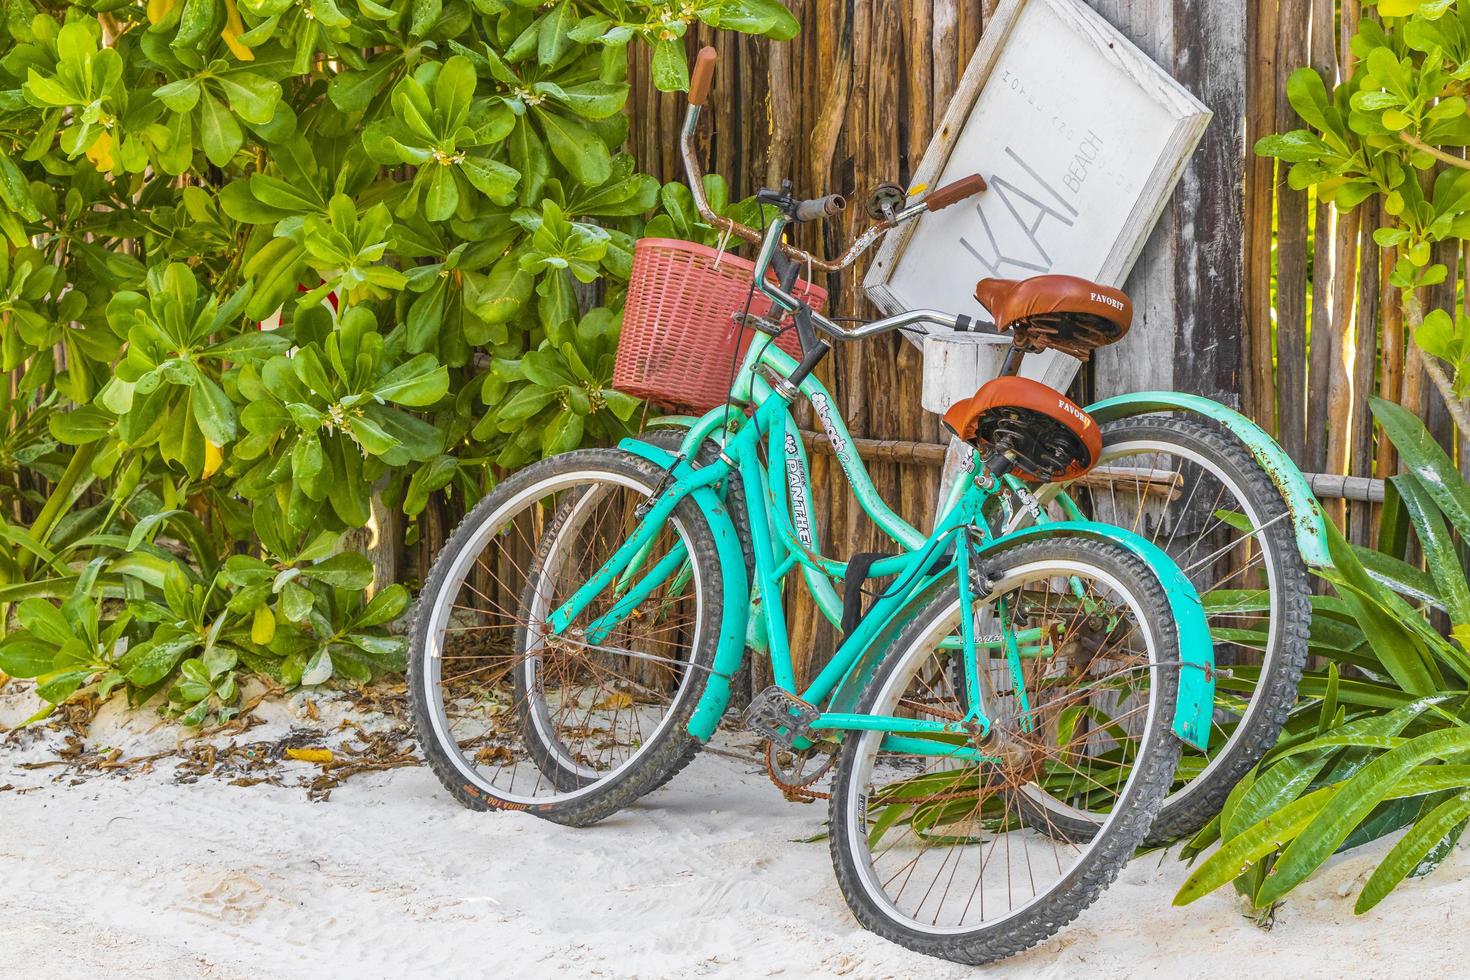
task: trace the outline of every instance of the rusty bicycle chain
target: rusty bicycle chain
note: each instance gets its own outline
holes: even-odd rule
[[[775,744],[767,740],[765,756],[766,772],[771,781],[781,792],[788,801],[808,803],[829,799],[832,794],[808,788],[814,783],[828,773],[833,767],[838,756],[835,750],[826,753],[826,761],[811,774],[794,782],[782,778],[777,772],[776,754],[777,750]]]

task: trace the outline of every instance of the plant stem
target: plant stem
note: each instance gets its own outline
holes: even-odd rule
[[[1414,345],[1413,353],[1420,360],[1425,372],[1443,397],[1445,404],[1463,439],[1470,440],[1470,416],[1461,400],[1456,396],[1452,383],[1438,362]]]
[[[1424,142],[1413,136],[1401,132],[1397,134],[1399,140],[1421,152],[1427,153],[1443,163],[1462,169],[1470,169],[1470,160],[1452,155]]]
[[[1463,439],[1470,440],[1470,415],[1463,402],[1455,393],[1453,384],[1437,361],[1425,353],[1413,338],[1424,320],[1423,306],[1416,292],[1410,288],[1402,292],[1402,302],[1409,339],[1408,345],[1417,364],[1431,380],[1441,395],[1448,411]],[[1413,411],[1418,411],[1418,406],[1407,406]]]

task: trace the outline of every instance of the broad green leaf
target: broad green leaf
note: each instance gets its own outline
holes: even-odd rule
[[[315,600],[311,591],[294,581],[288,581],[282,587],[280,593],[280,610],[286,620],[296,623],[303,622],[310,615]]]
[[[225,167],[243,146],[243,135],[232,113],[226,108],[208,91],[204,91],[201,96],[199,115],[201,144],[209,161],[218,167]]]
[[[426,353],[417,355],[386,374],[373,385],[373,394],[380,400],[410,407],[424,407],[438,402],[448,392],[448,371],[436,362],[432,355]]]
[[[137,687],[148,687],[164,679],[175,667],[186,652],[198,642],[197,636],[182,636],[163,641],[155,641],[129,652],[127,675],[128,682]]]
[[[409,32],[411,37],[424,37],[440,19],[442,11],[442,0],[412,0],[412,16]]]
[[[1411,474],[1406,473],[1394,478],[1402,500],[1414,525],[1425,556],[1425,560],[1437,586],[1437,593],[1455,624],[1470,624],[1470,584],[1440,511],[1431,500],[1420,482]]]
[[[66,445],[79,446],[104,438],[112,432],[116,420],[109,414],[91,406],[82,406],[69,411],[53,413],[47,419],[47,427],[56,440]]]
[[[1297,837],[1338,794],[1340,786],[1330,785],[1321,788],[1287,805],[1241,833],[1227,840],[1188,876],[1172,902],[1177,906],[1189,904],[1240,876],[1253,864]]]
[[[570,35],[578,20],[576,8],[570,0],[560,0],[542,19],[538,36],[537,51],[537,60],[543,66],[554,66],[573,43]]]
[[[220,385],[207,375],[195,368],[197,379],[192,391],[190,400],[194,418],[205,438],[218,447],[233,440],[236,433],[236,423],[233,404]]]
[[[582,416],[568,409],[564,409],[556,415],[546,427],[542,441],[543,455],[550,456],[569,451],[578,447],[581,442],[585,424]]]
[[[257,124],[266,124],[271,122],[277,104],[282,96],[280,84],[252,72],[228,72],[216,76],[216,81],[228,101],[230,108],[246,122]]]
[[[201,355],[235,362],[261,359],[277,353],[285,353],[292,344],[288,339],[273,331],[251,330],[236,336],[228,338],[210,346],[201,351]]]
[[[0,643],[0,672],[16,678],[34,678],[53,669],[57,647],[25,633],[11,635]]]
[[[656,87],[661,91],[686,91],[689,87],[689,76],[684,44],[681,40],[659,40],[654,43],[652,63],[652,76]]]
[[[75,638],[72,627],[61,610],[50,602],[40,598],[31,598],[20,603],[16,614],[21,626],[37,638],[59,647],[64,646]]]
[[[325,682],[333,676],[333,661],[330,652],[324,647],[315,652],[307,663],[301,675],[300,682],[301,686],[314,686]]]
[[[760,34],[777,41],[786,41],[796,37],[801,25],[780,0],[724,0],[705,9],[711,13],[700,13],[711,25],[725,29]]]
[[[95,671],[87,669],[63,672],[38,678],[35,694],[42,699],[53,704],[61,704],[73,694],[92,676]]]
[[[1369,398],[1370,409],[1402,457],[1405,465],[1416,477],[1427,493],[1462,536],[1470,536],[1470,487],[1460,475],[1453,462],[1428,432],[1421,421],[1402,406],[1377,398]]]
[[[533,111],[545,135],[553,156],[560,162],[575,179],[588,186],[597,186],[606,182],[611,174],[611,156],[601,137],[584,123],[569,116],[537,106]]]
[[[454,456],[440,455],[417,469],[410,481],[403,503],[404,514],[414,515],[422,512],[427,505],[430,494],[448,485],[459,470],[459,462]]]
[[[361,591],[373,583],[373,567],[371,561],[362,554],[355,552],[343,552],[303,569],[303,575],[337,588]]]
[[[363,450],[375,456],[382,456],[401,447],[401,443],[385,429],[373,419],[366,417],[355,417],[348,420],[348,429]]]
[[[1406,624],[1390,615],[1381,603],[1370,597],[1388,591],[1368,575],[1336,528],[1329,523],[1327,529],[1329,552],[1344,587],[1339,589],[1339,595],[1362,627],[1369,644],[1382,664],[1406,692],[1417,695],[1425,695],[1437,690],[1440,684],[1426,663],[1420,646]]]
[[[1331,129],[1326,116],[1330,106],[1330,99],[1320,75],[1313,68],[1302,68],[1295,71],[1288,77],[1286,88],[1288,99],[1299,116],[1309,125],[1320,131]]]
[[[353,622],[353,629],[366,629],[383,625],[399,617],[408,607],[411,598],[408,591],[403,585],[393,584],[374,595],[362,612]]]
[[[318,436],[313,433],[299,437],[296,441],[291,453],[292,476],[302,490],[309,497],[314,500],[323,500],[330,489],[330,479],[323,479],[324,475],[329,476],[330,472],[326,465],[325,454]]]
[[[425,195],[425,216],[432,221],[446,221],[452,217],[459,204],[459,195],[453,172],[449,166],[433,163],[426,164],[427,180],[427,189]]]

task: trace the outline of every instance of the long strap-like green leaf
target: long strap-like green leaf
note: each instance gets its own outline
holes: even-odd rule
[[[1401,776],[1428,759],[1459,755],[1470,751],[1470,729],[1452,729],[1423,735],[1377,758],[1344,784],[1331,800],[1285,850],[1257,896],[1257,904],[1264,905],[1276,900],[1302,881],[1335,852],[1352,831],[1389,793]]]
[[[1417,822],[1411,830],[1392,848],[1365,885],[1355,904],[1355,912],[1360,914],[1374,907],[1420,864],[1435,846],[1470,814],[1470,790],[1466,790],[1446,801]]]

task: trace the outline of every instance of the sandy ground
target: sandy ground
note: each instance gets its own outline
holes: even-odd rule
[[[728,735],[666,788],[591,830],[573,831],[521,814],[472,814],[450,800],[425,768],[404,768],[354,777],[315,803],[303,787],[318,771],[311,763],[286,761],[272,771],[280,785],[235,786],[210,776],[182,785],[171,761],[104,772],[22,766],[54,759],[61,733],[27,733],[0,745],[0,976],[7,977],[600,977],[1056,977],[1462,976],[1466,958],[1460,925],[1470,902],[1470,853],[1460,851],[1434,876],[1401,889],[1365,918],[1351,915],[1351,897],[1386,848],[1382,843],[1339,858],[1280,911],[1270,932],[1253,923],[1230,894],[1218,893],[1185,910],[1169,905],[1186,869],[1167,854],[1140,858],[1080,921],[1030,953],[982,971],[918,956],[862,931],[851,919],[835,884],[825,842],[800,842],[821,830],[826,806],[786,803],[752,762],[753,742]],[[167,749],[179,735],[147,712],[125,715],[110,703],[91,726],[88,748],[116,747],[125,759]],[[262,707],[265,723],[234,741],[254,741],[307,726],[335,739],[332,704],[315,721],[300,698]],[[0,691],[0,724],[13,722],[31,707],[29,694]]]

